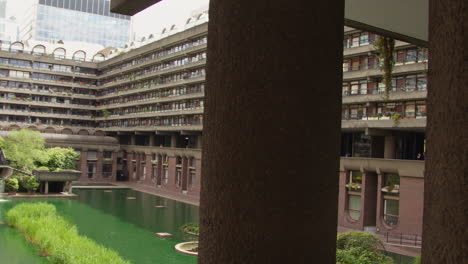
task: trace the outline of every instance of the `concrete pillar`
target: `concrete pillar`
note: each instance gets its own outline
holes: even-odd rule
[[[73,187],[72,182],[68,182],[68,193],[71,194],[72,194]]]
[[[171,135],[171,143],[170,147],[172,148],[176,148],[177,146],[177,135]]]
[[[136,135],[131,135],[130,141],[130,145],[136,145]]]
[[[136,164],[135,162],[136,169],[135,181],[140,181],[142,177],[141,160],[142,162],[142,153],[136,153],[136,158],[135,156]]]
[[[189,171],[188,164],[188,158],[184,156],[183,158],[182,156],[182,171],[181,180],[182,192],[186,192],[188,188],[188,173],[189,175],[188,169]]]
[[[149,135],[149,146],[155,146],[155,136],[156,135],[153,134]]]
[[[159,154],[158,155],[157,171],[157,175],[156,184],[157,186],[161,186],[162,185],[163,167],[163,155]]]
[[[45,184],[45,188],[44,193],[47,194],[49,193],[49,185],[48,181],[44,181],[46,182],[43,184]]]
[[[201,149],[202,148],[202,144],[203,140],[202,142],[203,138],[202,135],[198,135],[197,137],[196,144],[195,148],[197,149]]]
[[[127,163],[128,177],[128,181],[132,181],[133,179],[133,165],[134,153],[127,153]]]
[[[394,136],[385,136],[384,149],[384,158],[387,159],[395,159],[396,155],[396,149],[395,151],[396,144],[395,140],[396,141]]]
[[[468,33],[468,2],[464,0],[453,0],[448,2],[433,0],[429,0],[429,62],[427,109],[427,152],[425,164],[424,209],[422,263],[426,264],[447,263],[445,264],[465,263],[468,258],[468,214],[468,185],[467,138],[466,125],[468,121],[467,109],[468,95],[467,91],[468,83]]]
[[[112,154],[112,170],[111,181],[116,181],[117,179],[117,166],[118,152],[116,151],[115,150]]]
[[[87,173],[87,150],[83,150],[80,152],[81,158],[80,164],[81,176],[81,180],[84,181],[88,180]]]
[[[99,150],[97,153],[96,158],[97,156],[96,165],[96,170],[95,179],[98,180],[102,180],[103,160],[103,151]]]
[[[152,162],[151,164],[152,158],[152,153],[145,153],[146,159],[145,161],[146,171],[145,183],[149,185],[152,185],[153,169]]]
[[[303,263],[308,262],[328,264],[335,263],[337,221],[339,150],[341,118],[342,52],[344,1],[318,1],[310,2],[261,0],[257,1],[243,0],[234,1],[212,0],[210,6],[207,72],[204,125],[203,160],[200,206],[200,241],[198,263],[244,263]],[[237,232],[231,232],[234,225]]]

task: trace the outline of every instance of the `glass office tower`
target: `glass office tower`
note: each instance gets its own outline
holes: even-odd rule
[[[129,42],[131,21],[130,17],[110,12],[110,0],[36,0],[32,5],[32,10],[25,20],[21,33],[21,40],[33,39],[43,41],[55,41],[59,40],[66,41],[78,41],[99,44],[105,46],[122,47]]]

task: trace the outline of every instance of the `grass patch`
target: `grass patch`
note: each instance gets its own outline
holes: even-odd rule
[[[105,247],[84,236],[79,236],[76,226],[70,223],[56,213],[56,209],[53,205],[45,203],[22,203],[7,211],[7,224],[23,232],[27,240],[35,244],[39,247],[41,256],[46,256],[51,264],[130,264],[130,262],[123,260],[116,252]]]

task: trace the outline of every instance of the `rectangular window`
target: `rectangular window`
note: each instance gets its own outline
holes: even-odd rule
[[[398,223],[399,211],[399,201],[397,200],[389,199],[385,199],[384,202],[384,219],[386,223],[392,226],[396,225]]]
[[[361,214],[361,196],[357,195],[348,195],[348,211],[349,215],[353,220],[357,220],[360,218]]]
[[[88,160],[91,159],[97,159],[97,152],[93,151],[89,151],[87,154],[87,158]]]

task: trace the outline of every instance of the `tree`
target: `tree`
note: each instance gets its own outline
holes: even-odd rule
[[[382,244],[378,238],[371,234],[366,233],[362,232],[358,232],[350,231],[338,235],[337,240],[337,249],[336,256],[337,264],[392,264],[393,262],[390,258],[384,255],[381,250]]]
[[[47,167],[51,171],[56,171],[60,169],[76,169],[76,162],[79,160],[80,156],[73,148],[65,148],[55,147],[53,148],[49,148],[45,151],[46,161],[45,163],[40,163],[39,165]]]
[[[20,130],[16,130],[10,133],[8,137],[4,139],[0,137],[0,146],[3,150],[7,159],[10,161],[10,165],[13,167],[21,170],[30,171],[35,168],[37,163],[44,163],[47,159],[44,154],[45,146],[45,139],[41,136],[39,132],[25,129]]]
[[[385,96],[388,100],[389,93],[392,88],[392,75],[394,64],[394,58],[395,40],[389,37],[379,36],[373,43],[376,50],[376,55],[380,62],[380,67],[383,72],[384,70],[383,76],[383,80],[385,87]]]

